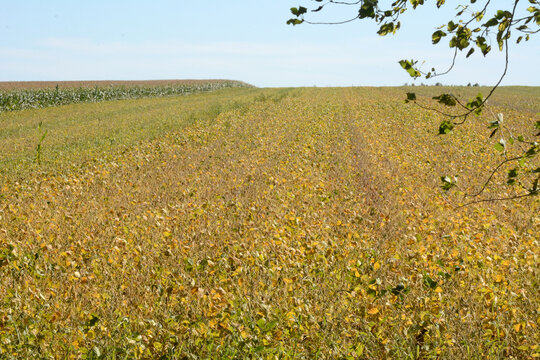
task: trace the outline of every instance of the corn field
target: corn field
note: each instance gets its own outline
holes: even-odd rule
[[[28,89],[4,91],[0,91],[0,112],[3,112],[63,105],[75,103],[93,103],[112,100],[145,98],[192,94],[195,93],[213,91],[226,88],[237,87],[250,87],[246,84],[238,81],[223,81],[219,82],[210,82],[198,84],[177,84],[162,86],[118,86],[66,88],[42,89]]]

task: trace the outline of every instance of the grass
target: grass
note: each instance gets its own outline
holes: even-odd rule
[[[501,155],[485,143],[487,119],[481,119],[447,137],[436,136],[440,117],[403,104],[403,90],[388,88],[320,89],[226,89],[219,92],[178,97],[79,104],[0,115],[0,144],[3,170],[0,179],[0,358],[171,358],[326,358],[331,359],[404,358],[534,358],[540,356],[538,327],[540,322],[539,275],[540,202],[537,197],[508,203],[484,203],[457,210],[450,205],[462,200],[438,191],[440,173],[461,174],[463,191],[477,187]],[[538,114],[510,107],[498,107],[519,131],[538,119]],[[39,139],[38,122],[48,133],[42,144],[41,165],[32,162]]]

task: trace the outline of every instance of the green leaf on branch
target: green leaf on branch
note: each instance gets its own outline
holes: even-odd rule
[[[411,4],[413,5],[413,9],[416,9],[419,5],[423,5],[424,4],[424,0],[410,0]]]
[[[501,123],[497,120],[495,121],[491,121],[488,126],[489,129],[495,128],[499,128],[500,124]]]
[[[506,145],[506,141],[503,139],[501,139],[498,143],[494,145],[495,149],[501,152],[505,150]]]
[[[436,30],[432,35],[432,43],[435,44],[439,43],[442,37],[447,36],[447,35],[444,31],[440,30]]]
[[[413,67],[418,62],[411,60],[412,61],[404,60],[400,60],[399,63],[403,69],[407,71],[411,77],[416,78],[420,77],[421,75],[421,73]]]
[[[363,3],[359,10],[359,18],[361,19],[369,17],[370,18],[375,18],[376,16],[376,10],[375,8],[377,4],[377,1],[369,0],[364,2]]]
[[[529,157],[529,158],[534,156],[538,153],[539,149],[539,147],[538,145],[534,145],[525,153],[525,157]]]
[[[453,129],[455,125],[454,124],[453,122],[446,120],[444,120],[440,125],[439,130],[439,134],[442,135],[450,133]]]
[[[494,129],[490,135],[489,138],[491,138],[496,134],[500,127],[503,122],[503,114],[501,113],[500,112],[497,116],[497,120],[493,121],[490,122],[488,126],[489,129]],[[513,143],[513,139],[511,139],[511,143]]]
[[[498,20],[495,18],[491,18],[491,19],[487,21],[487,22],[482,25],[485,27],[492,27],[498,25]]]
[[[452,32],[453,31],[459,26],[452,21],[450,21],[447,26],[448,31]]]
[[[480,48],[481,51],[484,56],[485,56],[490,52],[491,48],[486,42],[486,41],[485,37],[480,36],[478,37],[477,37],[475,42],[476,42],[477,47]]]
[[[433,97],[434,100],[438,100],[438,102],[447,106],[456,106],[457,104],[456,100],[454,96],[449,94],[441,94],[441,95]]]
[[[441,188],[446,191],[447,191],[456,186],[456,181],[457,181],[454,177],[454,180],[447,176],[442,176],[441,179],[442,183]]]
[[[469,101],[466,105],[467,108],[473,111],[475,115],[479,116],[482,112],[483,106],[483,98],[481,93],[479,93],[476,98],[473,99]]]
[[[292,26],[301,24],[305,21],[304,20],[296,19],[290,19],[287,21],[287,25],[294,25]]]
[[[509,169],[508,176],[507,184],[512,185],[513,185],[516,183],[516,179],[518,175],[518,170],[519,169],[515,168],[510,170]]]
[[[399,24],[398,22],[396,26],[393,22],[389,22],[382,25],[377,33],[381,36],[384,36],[392,32],[394,35],[399,28]]]
[[[407,94],[407,100],[406,98],[405,103],[407,103],[411,101],[416,101],[417,98],[415,93],[409,92]]]
[[[298,17],[306,13],[307,12],[307,8],[300,6],[299,8],[293,7],[290,9],[292,14]]]

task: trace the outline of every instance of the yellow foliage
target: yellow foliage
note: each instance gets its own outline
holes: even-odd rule
[[[105,358],[371,358],[535,358],[538,353],[539,300],[538,291],[540,242],[539,198],[504,204],[483,203],[457,210],[451,205],[462,200],[462,193],[451,197],[438,190],[438,177],[442,172],[469,175],[460,182],[460,191],[473,190],[502,155],[483,150],[486,119],[482,118],[450,136],[435,136],[440,116],[403,104],[401,90],[388,88],[303,89],[255,89],[175,98],[77,105],[0,115],[0,154],[6,170],[0,173],[0,358],[93,358],[99,353]],[[539,119],[527,106],[538,97],[517,91],[495,101],[497,112],[506,112],[518,132]],[[27,162],[34,145],[32,132],[24,133],[38,119],[50,125],[50,143],[44,142],[41,168]],[[20,136],[6,137],[21,125]]]

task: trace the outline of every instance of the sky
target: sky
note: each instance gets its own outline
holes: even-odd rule
[[[286,25],[290,7],[316,3],[308,0],[119,0],[76,1],[72,0],[26,0],[16,1],[0,0],[0,81],[123,80],[178,79],[228,79],[239,80],[261,87],[318,86],[391,86],[411,83],[412,79],[400,68],[398,61],[402,59],[426,60],[424,68],[447,67],[451,62],[452,53],[447,44],[431,45],[431,35],[436,27],[451,20],[456,10],[451,4],[438,11],[432,3],[402,18],[402,28],[397,35],[382,37],[376,34],[377,27],[367,21],[357,21],[342,25]],[[418,80],[414,82],[453,84],[479,83],[483,85],[494,84],[504,68],[504,57],[497,51],[485,58],[477,54],[466,60],[462,55],[451,74],[431,80]],[[510,68],[503,85],[540,85],[540,73],[537,65],[540,61],[540,34],[528,42],[511,46]],[[355,7],[334,6],[325,12],[311,14],[313,20],[329,21],[346,19],[355,15]],[[508,4],[508,0],[494,0],[493,10],[502,4]]]

